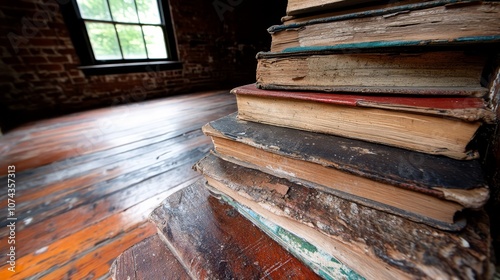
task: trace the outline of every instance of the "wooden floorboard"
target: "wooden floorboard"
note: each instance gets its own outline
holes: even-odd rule
[[[155,164],[147,163],[143,166],[144,162],[138,159],[132,160],[122,168],[114,168],[104,172],[97,171],[97,174],[90,173],[89,177],[85,176],[79,177],[85,180],[69,180],[62,183],[56,184],[57,188],[50,186],[48,191],[43,187],[40,194],[37,189],[31,197],[38,197],[38,199],[26,200],[20,195],[17,209],[17,217],[23,220],[32,219],[39,222],[44,221],[46,217],[52,216],[58,213],[65,212],[69,203],[75,207],[79,205],[90,203],[101,197],[125,190],[130,193],[129,189],[140,183],[148,180],[157,176],[162,172],[174,170],[184,165],[190,165],[202,156],[209,147],[208,143],[196,143],[204,149],[198,150],[195,145],[186,146],[187,151],[180,151],[171,146],[174,152],[168,159],[168,161],[157,160]],[[5,227],[6,221],[0,221],[0,228]],[[127,173],[121,173],[127,169]],[[55,189],[59,191],[51,192]]]
[[[46,135],[27,133],[19,133],[25,135],[20,139],[6,135],[6,142],[0,150],[9,154],[10,160],[17,163],[17,169],[21,171],[61,160],[98,152],[140,141],[146,141],[161,135],[168,135],[173,132],[197,125],[206,118],[210,119],[219,116],[221,110],[228,108],[218,100],[209,99],[203,102],[182,103],[186,106],[191,106],[190,110],[183,109],[179,110],[167,105],[163,110],[149,110],[145,108],[134,106],[125,113],[118,112],[124,116],[117,118],[110,118],[109,123],[103,125],[100,120],[92,116],[94,125],[87,124],[83,127],[69,128],[59,126],[57,130],[49,129]],[[6,162],[0,162],[0,175],[6,175]],[[134,133],[129,133],[133,127]],[[196,110],[196,108],[203,108],[203,110]],[[172,112],[178,112],[172,116]],[[39,139],[37,142],[32,139]],[[14,138],[11,142],[9,138]]]
[[[110,266],[114,259],[127,248],[154,234],[155,230],[147,220],[150,213],[166,197],[175,190],[193,182],[201,175],[191,170],[191,166],[211,148],[210,139],[201,133],[200,127],[210,121],[236,111],[235,98],[227,91],[210,91],[78,113],[62,117],[34,122],[12,130],[0,138],[0,181],[5,182],[0,185],[0,247],[4,260],[12,245],[8,243],[10,231],[7,226],[8,202],[7,180],[8,166],[16,166],[15,218],[17,218],[15,235],[16,273],[9,271],[5,260],[0,267],[0,279],[96,279],[107,278]]]
[[[190,280],[191,278],[187,273],[183,266],[177,259],[173,253],[169,250],[166,244],[162,241],[157,234],[135,245],[123,253],[114,261],[111,273],[114,278],[118,280],[124,279],[131,280],[153,279],[172,280]]]

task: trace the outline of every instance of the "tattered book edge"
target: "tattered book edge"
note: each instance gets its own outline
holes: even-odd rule
[[[411,221],[424,224],[441,230],[454,231],[462,230],[467,224],[467,220],[461,212],[456,213],[453,223],[448,223],[427,217],[411,212],[361,197],[330,188],[325,186],[287,175],[282,173],[277,173],[272,170],[241,161],[237,159],[218,153],[215,151],[211,151],[211,153],[199,161],[200,162],[204,159],[212,155],[221,159],[243,167],[253,169],[276,177],[285,179],[295,184],[308,188],[314,189],[331,194],[345,200],[354,202],[391,215],[396,215],[407,219]],[[197,171],[216,180],[222,180],[211,174],[205,174],[204,170],[197,163],[193,168]]]
[[[340,275],[353,280],[360,280],[364,278],[343,264],[333,256],[298,236],[266,219],[249,208],[237,202],[219,190],[205,182],[205,186],[214,197],[227,203],[231,206],[265,233],[289,252],[308,266],[316,273],[325,279],[335,280]],[[324,265],[325,262],[330,265]],[[317,258],[321,258],[320,262]]]
[[[230,126],[235,119],[237,122],[252,123],[242,120],[238,120],[235,113],[206,124],[201,128],[204,134],[211,137],[218,137],[229,140],[238,142],[260,149],[283,156],[307,161],[327,167],[336,169],[345,172],[380,182],[432,195],[444,199],[445,195],[442,190],[443,188],[454,189],[456,188],[443,186],[442,184],[433,184],[418,182],[405,177],[397,178],[387,178],[386,174],[373,173],[371,169],[360,169],[355,166],[348,166],[339,162],[335,162],[315,156],[304,155],[298,156],[302,151],[295,151],[284,152],[278,145],[271,147],[261,142],[258,143],[247,137],[241,137],[241,135],[232,135],[235,133],[228,133],[215,128],[211,125],[221,121],[224,125],[229,121]],[[470,200],[467,196],[459,195],[454,197],[452,200],[468,208],[479,208],[477,198],[474,204],[470,204]],[[487,193],[476,192],[476,194],[483,194],[479,200],[484,205],[489,197],[489,188],[484,182],[465,189],[484,189]],[[389,150],[398,149],[379,144],[367,143],[367,145],[374,145],[382,147]],[[349,141],[364,143],[363,141],[353,139]],[[266,125],[257,123],[252,125]],[[413,154],[409,152],[409,158]],[[436,155],[428,155],[432,157]],[[451,197],[449,193],[447,197]],[[346,157],[351,156],[347,154]]]
[[[260,89],[254,84],[250,84],[231,89],[231,93],[240,97],[251,96],[262,98],[286,99],[330,104],[340,106],[357,106],[367,108],[374,108],[393,111],[398,111],[414,113],[425,115],[450,117],[470,122],[479,121],[483,121],[487,123],[494,123],[496,117],[494,112],[490,109],[482,98],[466,97],[427,97],[371,95],[323,92],[308,92],[269,90]],[[437,104],[436,100],[443,101]]]
[[[272,84],[257,82],[256,84],[257,88],[268,90],[306,91],[317,91],[329,93],[343,93],[347,92],[351,93],[368,94],[392,94],[413,95],[444,96],[463,96],[482,97],[486,95],[488,91],[488,88],[478,87],[456,87],[452,88],[448,87],[380,87],[376,86],[372,87],[364,86],[355,87],[351,86],[318,86],[286,85]]]
[[[300,28],[304,26],[309,25],[330,22],[347,20],[359,18],[379,16],[382,15],[398,13],[416,10],[426,9],[435,7],[459,3],[480,3],[480,1],[475,0],[471,1],[453,0],[438,0],[436,1],[432,1],[421,3],[410,4],[378,9],[372,9],[367,11],[357,12],[334,16],[310,20],[305,22],[288,24],[276,25],[271,26],[267,30],[270,34],[284,30]],[[288,17],[299,14],[316,10],[318,7],[313,8],[309,8],[298,10],[291,14],[287,14]],[[322,4],[321,8],[326,8]],[[331,6],[335,6],[333,3]]]

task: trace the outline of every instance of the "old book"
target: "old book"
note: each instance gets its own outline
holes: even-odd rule
[[[287,15],[298,15],[318,11],[324,10],[333,9],[343,8],[347,6],[351,6],[368,2],[375,2],[375,0],[310,0],[306,1],[302,0],[288,0],[287,5],[286,11]]]
[[[301,261],[309,267],[324,279],[329,279],[333,280],[337,279],[358,280],[364,279],[361,275],[341,262],[329,252],[320,247],[317,247],[311,243],[258,214],[251,209],[244,206],[231,198],[216,188],[207,183],[204,186],[210,191],[211,195],[229,204],[246,218],[256,225],[265,233]]]
[[[191,279],[291,279],[312,280],[321,279],[315,273],[270,238],[242,216],[230,206],[222,203],[210,195],[204,185],[205,180],[201,179],[167,197],[151,214],[150,218],[157,226],[159,236],[184,267]],[[164,278],[142,278],[146,279],[166,279]]]
[[[238,120],[234,114],[209,123],[203,127],[204,133],[212,138],[216,151],[225,159],[263,171],[314,188],[319,189],[380,210],[386,211],[437,227],[450,230],[459,230],[465,226],[459,212],[466,208],[479,209],[487,202],[489,191],[482,174],[480,164],[477,160],[461,161],[352,139]]]
[[[428,95],[459,95],[482,96],[488,91],[481,84],[482,73],[489,53],[486,47],[480,52],[457,50],[428,49],[424,50],[413,48],[421,44],[418,42],[404,41],[406,42],[383,42],[367,44],[362,43],[345,46],[315,47],[301,48],[292,52],[262,52],[257,55],[258,60],[257,73],[257,87],[264,89],[300,90],[304,91],[349,92],[372,94],[405,94]]]
[[[204,174],[210,186],[239,204],[238,210],[248,213],[254,212],[268,221],[300,237],[334,257],[349,268],[369,279],[490,279],[494,269],[491,263],[489,221],[484,211],[471,212],[467,214],[468,224],[462,231],[456,232],[443,231],[390,214],[367,207],[331,194],[302,186],[277,177],[225,161],[212,154],[203,159],[195,165],[196,169]]]
[[[304,14],[296,15],[286,15],[281,18],[281,22],[284,24],[297,23],[304,22],[316,19],[356,13],[363,12],[367,12],[372,10],[387,9],[392,7],[405,5],[417,3],[427,2],[428,1],[416,0],[384,0],[380,1],[375,1],[368,4],[364,4],[351,6],[347,6],[340,9],[331,9]]]
[[[303,22],[272,26],[267,30],[272,36],[271,52],[280,52],[289,48],[319,46],[329,46],[342,44],[401,41],[429,41],[442,42],[447,44],[478,40],[488,40],[496,41],[500,40],[500,3],[494,2],[443,0],[395,6],[332,16],[325,16]]]
[[[384,144],[431,154],[442,155],[457,159],[469,159],[478,155],[468,145],[483,122],[492,123],[495,118],[494,114],[487,106],[483,99],[470,97],[428,97],[374,96],[305,92],[298,92],[257,89],[254,84],[233,88],[232,93],[236,95],[239,119],[304,130],[330,134]]]

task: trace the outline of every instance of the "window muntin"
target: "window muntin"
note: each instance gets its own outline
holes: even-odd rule
[[[159,4],[157,0],[77,0],[78,11],[86,29],[93,57],[96,62],[104,62],[115,61],[119,62],[142,61],[149,61],[163,59],[169,59],[165,33],[165,24],[162,18]]]

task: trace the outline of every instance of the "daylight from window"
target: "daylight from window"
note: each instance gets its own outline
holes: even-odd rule
[[[158,59],[162,59],[167,58],[167,54],[161,19],[157,0],[77,0],[78,7],[81,16],[84,20],[94,56],[96,60]]]

